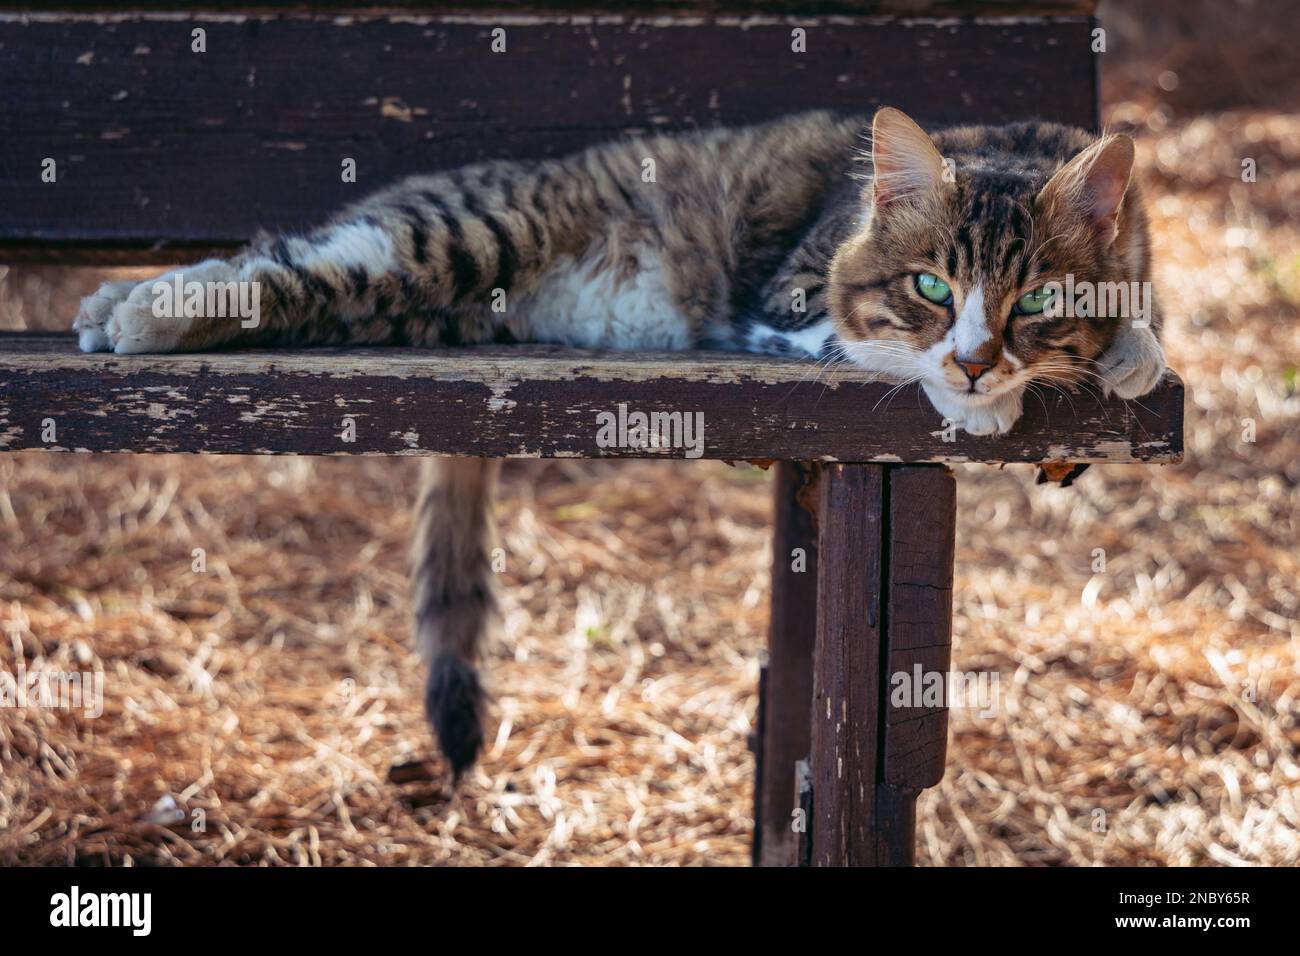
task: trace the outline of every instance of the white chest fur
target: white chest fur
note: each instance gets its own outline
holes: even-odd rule
[[[560,260],[515,306],[527,339],[579,347],[622,349],[686,349],[693,345],[689,324],[675,307],[664,280],[664,265],[658,253],[642,248],[634,251],[641,265],[626,279],[600,267],[597,257]]]

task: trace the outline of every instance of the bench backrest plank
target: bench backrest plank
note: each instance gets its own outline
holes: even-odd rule
[[[0,88],[8,91],[0,122],[0,262],[62,255],[63,260],[167,262],[246,241],[257,228],[298,230],[319,222],[333,209],[403,175],[445,168],[483,158],[557,155],[621,134],[753,122],[812,107],[867,114],[879,104],[897,105],[929,123],[999,122],[1036,116],[1090,127],[1097,119],[1090,18],[1075,16],[1022,20],[936,20],[811,17],[476,15],[324,16],[246,14],[0,14]],[[349,156],[357,161],[357,183],[343,183],[340,163]],[[45,157],[57,161],[57,183],[40,181]],[[191,52],[191,30],[206,30],[206,53]],[[806,30],[807,53],[792,52],[792,29]],[[492,53],[492,30],[505,29],[506,53]]]

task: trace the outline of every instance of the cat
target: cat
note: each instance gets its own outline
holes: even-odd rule
[[[1030,384],[1093,386],[1131,400],[1154,388],[1164,371],[1158,302],[1145,322],[1088,311],[1062,314],[1046,290],[1055,281],[1139,283],[1150,288],[1149,220],[1133,177],[1133,141],[1043,122],[941,129],[931,136],[901,111],[884,107],[868,122],[823,112],[794,115],[767,124],[616,141],[561,159],[489,162],[404,181],[371,196],[307,237],[259,237],[241,254],[181,269],[187,282],[260,282],[258,326],[216,315],[158,318],[152,281],[107,284],[83,302],[75,324],[82,349],[137,353],[265,345],[392,344],[435,346],[521,341],[619,349],[722,348],[847,362],[903,380],[917,380],[940,416],[978,436],[1008,431],[1019,417]],[[482,459],[426,459],[412,557],[416,641],[429,666],[425,708],[455,779],[473,764],[483,744],[483,692],[473,662],[494,614],[491,504],[498,463]]]

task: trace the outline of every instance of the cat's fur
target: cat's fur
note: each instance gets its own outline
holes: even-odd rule
[[[1132,399],[1153,388],[1164,368],[1157,307],[1149,327],[1137,328],[1123,318],[1051,318],[1014,313],[1016,299],[1050,279],[1147,282],[1150,272],[1146,213],[1131,174],[1133,143],[1047,123],[949,129],[929,137],[905,115],[886,108],[872,122],[871,154],[861,152],[865,121],[813,112],[764,125],[609,143],[560,160],[486,163],[402,182],[365,200],[308,237],[261,238],[231,260],[210,260],[182,271],[186,280],[261,283],[261,325],[251,331],[230,317],[156,318],[152,282],[109,284],[84,301],[76,323],[83,349],[135,353],[247,345],[379,344],[454,345],[504,340],[625,349],[723,348],[845,360],[904,379],[918,379],[939,413],[976,435],[1007,431],[1018,417],[1030,382],[1094,385]],[[444,752],[457,775],[473,761],[482,743],[482,693],[472,664],[494,607],[490,565],[492,463],[473,459],[429,459],[418,508],[413,572],[417,640],[430,665],[426,706]],[[919,296],[915,275],[935,273],[952,286],[951,302],[939,306]]]

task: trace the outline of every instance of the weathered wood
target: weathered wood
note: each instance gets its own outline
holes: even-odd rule
[[[935,702],[914,696],[934,674],[946,689],[951,639],[952,589],[955,530],[955,483],[949,470],[935,466],[828,465],[822,469],[819,515],[819,575],[811,763],[814,789],[812,843],[814,865],[911,865],[914,856],[915,802],[920,790],[938,783],[943,774],[947,731],[946,699]]]
[[[914,858],[915,804],[920,790],[937,784],[944,774],[948,715],[947,699],[932,704],[922,696],[928,680],[937,679],[946,691],[950,666],[953,576],[955,551],[956,497],[954,475],[941,466],[889,467],[886,478],[888,510],[884,619],[885,634],[882,683],[883,747],[875,801],[876,865],[911,865]]]
[[[748,737],[748,748],[753,755],[755,764],[753,806],[754,831],[751,843],[751,865],[760,866],[763,850],[763,831],[764,809],[762,782],[764,778],[764,758],[763,751],[766,732],[766,718],[769,668],[766,662],[760,664],[757,694],[757,702],[755,728]]]
[[[762,747],[755,787],[756,810],[755,863],[764,866],[792,866],[797,862],[797,834],[792,827],[792,812],[797,806],[791,780],[796,762],[808,754],[811,740],[812,664],[816,636],[817,576],[816,486],[816,466],[798,462],[779,462],[775,467],[773,553],[768,654],[763,691]]]
[[[578,0],[493,0],[493,10],[514,15],[523,13],[597,15],[623,14],[696,15],[760,14],[811,15],[847,14],[876,16],[889,15],[940,17],[959,16],[1011,16],[1088,14],[1096,10],[1097,0],[606,0],[600,3],[585,3]],[[392,12],[396,7],[412,12],[450,14],[458,13],[483,15],[482,8],[466,0],[400,0],[205,0],[203,8],[238,12],[332,10]],[[113,0],[45,0],[40,4],[42,11],[61,10],[78,11],[119,9],[122,4]],[[132,10],[173,10],[182,5],[176,0],[131,0]],[[31,0],[0,0],[0,9],[30,10],[36,4]]]
[[[796,866],[807,867],[812,865],[812,834],[810,828],[814,813],[814,798],[810,758],[806,757],[796,761],[794,778],[794,804],[799,808],[803,823],[796,832]]]
[[[578,17],[493,14],[318,17],[257,15],[104,13],[80,15],[0,14],[0,89],[7,91],[0,121],[0,262],[39,259],[169,262],[240,244],[259,229],[292,231],[318,224],[338,208],[408,173],[429,172],[487,158],[554,156],[623,134],[752,122],[815,107],[865,115],[881,104],[900,106],[929,124],[1021,119],[1033,115],[1090,127],[1096,122],[1094,71],[1087,17],[1002,21],[779,17]],[[506,29],[506,53],[491,52],[491,30]],[[807,53],[792,52],[793,28],[807,30]],[[206,30],[206,53],[191,52],[191,30]],[[342,182],[343,158],[357,160],[357,182]],[[41,181],[45,159],[56,161],[57,182]]]
[[[812,716],[811,770],[813,791],[812,864],[818,866],[859,866],[876,864],[878,835],[875,831],[877,766],[880,749],[882,628],[884,537],[887,519],[884,465],[834,464],[821,468],[819,507],[818,599]]]
[[[1007,436],[974,437],[947,427],[915,386],[898,390],[856,369],[817,370],[811,363],[732,353],[600,353],[535,346],[433,350],[397,349],[334,349],[135,356],[79,353],[71,336],[0,334],[0,449],[298,454],[452,454],[491,457],[687,457],[684,447],[600,446],[599,417],[632,412],[703,415],[702,457],[723,459],[1037,462],[1046,460],[1175,462],[1181,459],[1182,384],[1173,373],[1141,402],[1099,401],[1092,395],[1050,396],[1026,403],[1025,415]],[[342,441],[345,416],[355,421],[355,441]],[[55,423],[55,437],[48,441],[47,419]]]

